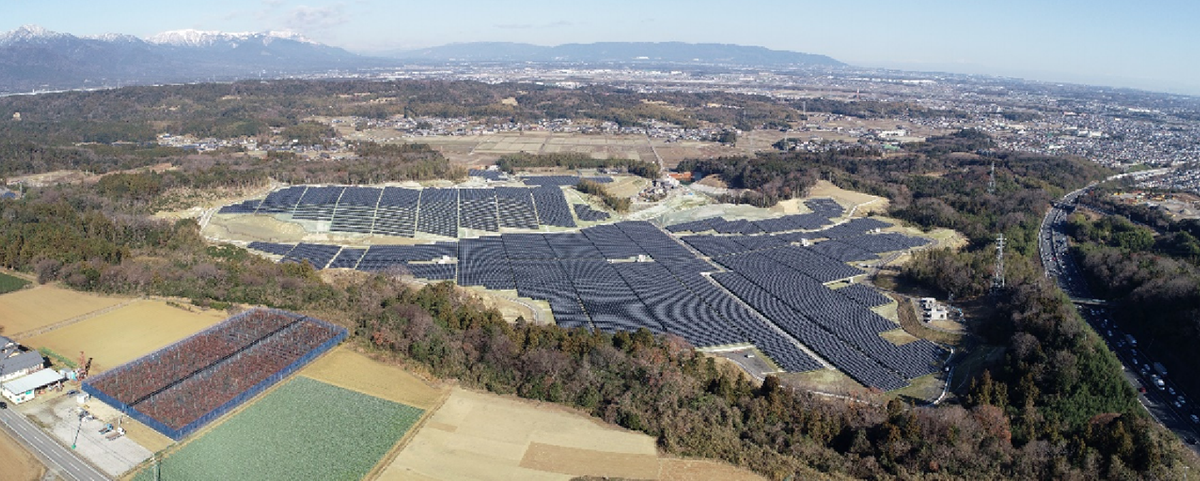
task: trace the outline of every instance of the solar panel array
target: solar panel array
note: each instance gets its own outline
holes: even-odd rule
[[[507,180],[507,176],[504,172],[492,170],[469,169],[468,175],[472,177],[479,177],[493,181],[500,181]]]
[[[459,222],[459,191],[455,189],[442,189],[432,188],[421,190],[420,207],[417,218],[417,231],[421,232],[449,237],[457,237]]]
[[[590,206],[585,204],[573,204],[576,216],[580,221],[592,222],[608,220],[611,216],[606,212],[594,209]]]
[[[861,234],[805,247],[789,244],[784,235],[754,234],[672,236],[646,221],[598,225],[569,233],[517,233],[415,246],[373,246],[364,250],[331,246],[254,243],[251,247],[285,256],[285,260],[308,260],[314,265],[374,271],[402,268],[417,277],[433,280],[454,280],[465,286],[480,286],[495,290],[516,290],[519,296],[548,301],[558,325],[612,331],[643,329],[680,336],[699,348],[751,342],[785,370],[797,372],[822,368],[822,363],[808,354],[809,350],[865,385],[890,391],[907,385],[907,380],[934,372],[945,351],[923,339],[897,347],[879,334],[900,327],[870,309],[892,301],[875,289],[858,283],[834,291],[824,284],[862,274],[861,270],[845,264],[843,252],[869,252],[861,246],[908,246],[924,242],[898,234]],[[493,199],[498,210],[503,193],[493,198],[466,189],[453,195]],[[873,223],[857,223],[844,231],[869,231]],[[687,245],[714,259],[721,267],[699,258]],[[445,190],[429,189],[437,197]]]
[[[302,243],[297,245],[282,258],[280,262],[293,262],[300,263],[306,261],[313,267],[317,269],[324,269],[339,252],[342,246],[331,245]]]
[[[539,225],[538,217],[535,208],[531,190],[526,188],[514,188],[500,187],[495,189],[500,227],[506,228],[537,229]]]
[[[522,178],[522,182],[526,185],[537,186],[554,186],[556,187],[577,185],[582,177],[574,176],[531,176]],[[605,176],[599,176],[595,177],[588,177],[582,178],[597,183],[612,183],[613,178]]]
[[[573,215],[560,187],[503,187],[480,189],[409,189],[394,187],[295,186],[274,191],[264,199],[247,201],[223,207],[219,212],[223,214],[287,214],[294,219],[327,222],[331,232],[413,237],[418,232],[457,238],[460,227],[497,233],[502,228],[535,230],[544,225],[567,227],[576,227]],[[592,219],[607,218],[608,213],[589,211],[580,215]]]
[[[460,225],[465,228],[495,232],[499,231],[498,209],[496,195],[493,189],[462,189],[459,191],[460,203],[459,213],[460,217]]]
[[[295,246],[295,244],[285,244],[275,243],[259,242],[251,242],[248,246],[249,248],[275,255],[284,256],[288,254]]]
[[[816,199],[810,199],[803,202],[814,213],[829,218],[833,218],[840,217],[844,212],[844,208],[834,200],[827,198],[820,198]]]
[[[368,234],[372,232],[373,227],[383,189],[364,187],[347,187],[340,198],[333,215],[332,223],[330,227],[331,231]]]

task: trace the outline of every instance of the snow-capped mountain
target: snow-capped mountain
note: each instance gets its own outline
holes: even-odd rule
[[[237,45],[248,42],[259,42],[266,44],[278,39],[288,40],[315,45],[320,45],[297,33],[288,31],[247,32],[235,33],[188,29],[160,33],[144,39],[149,43],[179,47],[210,47],[221,44],[230,45]]]
[[[84,37],[50,31],[34,25],[27,25],[0,35],[0,93],[5,93],[170,82],[190,82],[203,80],[271,77],[338,70],[350,70],[396,63],[356,55],[339,48],[319,44],[296,33],[283,31],[232,33],[195,30],[182,30],[160,33],[144,40],[130,35],[112,34]]]
[[[0,47],[18,43],[32,43],[50,41],[71,36],[67,34],[49,31],[37,25],[24,25],[12,31],[0,34]]]

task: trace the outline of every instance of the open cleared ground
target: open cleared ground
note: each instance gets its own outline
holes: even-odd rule
[[[326,479],[362,479],[422,415],[423,410],[345,389],[301,376],[284,384],[244,410],[165,457],[159,464],[160,479],[186,480],[191,479],[270,479],[293,480]],[[154,480],[153,467],[139,472],[135,480]]]
[[[343,345],[331,351],[300,371],[300,374],[336,386],[423,409],[434,408],[447,391],[433,387],[401,368],[373,360],[347,346]]]
[[[761,479],[749,472],[716,463],[698,462],[712,465],[712,470],[695,469],[694,462],[660,458],[653,438],[605,424],[588,416],[551,404],[529,402],[455,388],[450,397],[382,473],[380,480],[436,479],[441,480],[477,480],[481,479],[564,480],[583,475],[619,477],[638,479],[684,479],[701,480],[734,479]],[[729,477],[730,472],[741,477]]]
[[[16,480],[32,480],[41,478],[45,470],[44,466],[15,439],[9,435],[6,431],[0,430],[0,471],[0,478]]]
[[[3,326],[3,334],[9,337],[16,337],[24,332],[38,329],[79,316],[120,304],[128,299],[105,297],[65,289],[52,285],[45,285],[0,296],[0,326]]]
[[[128,362],[175,342],[223,320],[228,315],[223,311],[211,310],[203,312],[192,312],[155,300],[139,300],[130,305],[27,339],[22,343],[35,347],[45,347],[70,358],[81,350],[93,359],[92,374],[98,373]]]

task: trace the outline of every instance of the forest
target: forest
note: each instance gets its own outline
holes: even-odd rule
[[[535,168],[542,168],[559,167],[573,170],[578,169],[619,168],[631,174],[653,180],[658,178],[660,169],[656,163],[620,158],[596,159],[587,154],[565,152],[561,153],[547,153],[535,154],[529,153],[507,154],[500,157],[496,164],[500,169],[510,174],[514,174],[518,170],[525,170]]]

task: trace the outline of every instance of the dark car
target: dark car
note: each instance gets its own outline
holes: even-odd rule
[[[0,401],[0,409],[7,409],[7,407],[8,407],[6,402]]]

